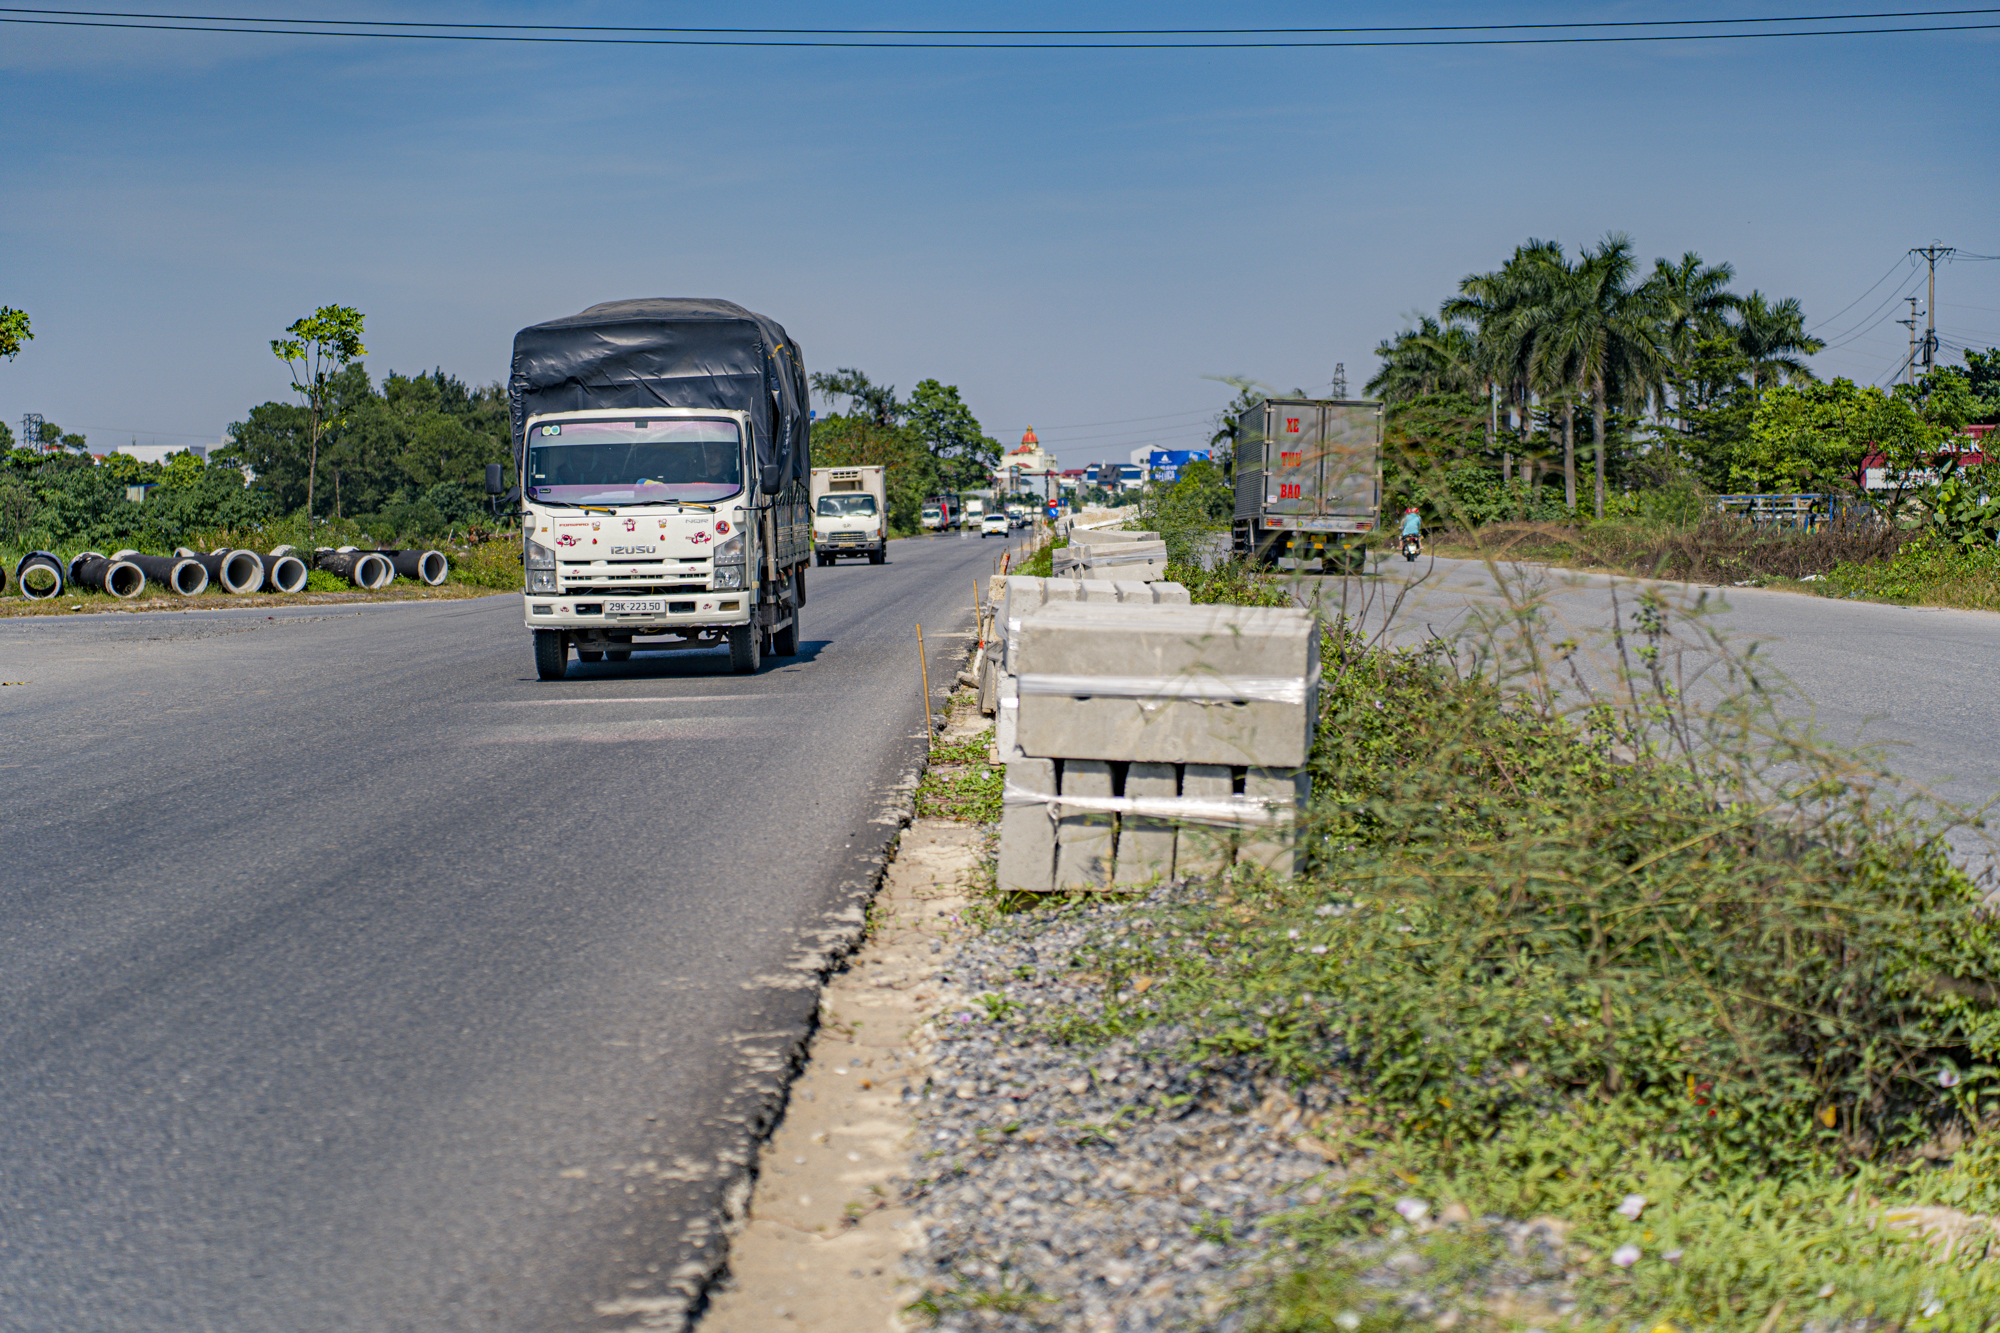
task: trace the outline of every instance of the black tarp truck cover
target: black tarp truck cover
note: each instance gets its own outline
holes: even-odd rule
[[[778,323],[726,300],[695,298],[647,298],[597,304],[576,315],[526,327],[515,336],[509,388],[513,443],[518,471],[527,419],[538,413],[658,407],[746,410],[751,420],[760,492],[777,495],[790,481],[806,482],[810,471],[808,389],[800,351]]]

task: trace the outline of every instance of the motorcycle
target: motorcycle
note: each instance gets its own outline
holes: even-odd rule
[[[1401,551],[1406,561],[1413,562],[1417,560],[1421,552],[1421,539],[1413,534],[1402,536],[1401,543]]]

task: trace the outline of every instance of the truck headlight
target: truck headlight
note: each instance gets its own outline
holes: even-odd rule
[[[744,565],[740,562],[732,564],[717,564],[713,570],[712,587],[719,590],[740,589],[744,587]]]
[[[741,530],[715,546],[713,554],[714,565],[712,587],[719,590],[744,588],[745,584],[745,535]]]
[[[713,558],[716,564],[735,563],[740,564],[744,561],[745,541],[745,533],[739,531],[714,547]]]
[[[524,562],[527,572],[528,591],[552,593],[558,591],[555,551],[531,540],[526,540]]]

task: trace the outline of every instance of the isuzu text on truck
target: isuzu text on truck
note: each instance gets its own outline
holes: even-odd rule
[[[833,566],[841,555],[866,555],[872,564],[883,564],[886,557],[886,468],[880,465],[813,469],[810,477],[814,550],[820,566]]]
[[[660,298],[609,303],[522,330],[516,337],[509,388],[511,416],[522,481],[526,626],[532,631],[538,676],[562,679],[572,647],[582,662],[627,660],[635,648],[727,647],[734,671],[755,672],[763,654],[796,655],[812,543],[807,481],[810,465],[806,378],[799,350],[776,322],[719,299]]]

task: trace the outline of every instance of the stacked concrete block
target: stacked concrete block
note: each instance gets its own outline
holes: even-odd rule
[[[1071,574],[1084,578],[1106,578],[1145,582],[1161,581],[1166,578],[1167,555],[1165,543],[1152,532],[1103,531],[1075,533],[1069,546],[1053,552],[1052,565],[1057,574]]]
[[[1008,664],[1019,681],[1018,747],[1031,756],[1085,756],[1112,760],[1296,767],[1305,764],[1317,712],[1318,630],[1313,615],[1301,609],[1216,605],[1184,606],[1050,602],[1023,619]]]
[[[1047,599],[1030,609],[1039,588],[1008,589],[1011,606],[1000,703],[1010,759],[1001,852],[1003,886],[1016,890],[1136,887],[1170,875],[1212,874],[1237,864],[1292,875],[1299,860],[1293,818],[1310,794],[1304,766],[1317,713],[1318,631],[1312,616],[1301,610],[1125,601]]]
[[[1165,605],[1190,603],[1187,588],[1175,583],[1015,576],[994,580],[999,603],[994,639],[986,651],[986,676],[982,680],[982,709],[996,717],[996,742],[1003,759],[1016,753],[1013,737],[1018,711],[1018,692],[1013,663],[1014,645],[1023,618],[1051,602],[1084,602],[1094,604]]]

